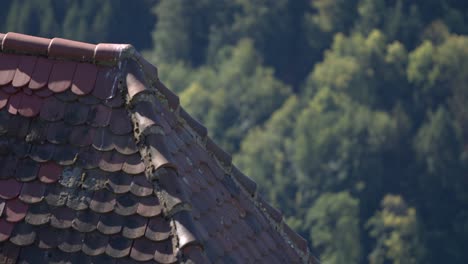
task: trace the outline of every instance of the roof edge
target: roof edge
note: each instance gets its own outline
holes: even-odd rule
[[[99,64],[110,65],[117,65],[122,59],[133,57],[140,57],[133,46],[129,44],[117,44],[105,43],[93,44],[60,38],[53,38],[51,39],[33,36],[12,32],[5,33],[7,34],[0,33],[0,52],[40,56],[56,59],[62,59]]]

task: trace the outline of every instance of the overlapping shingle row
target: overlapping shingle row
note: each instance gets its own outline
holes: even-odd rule
[[[281,214],[256,195],[256,184],[232,166],[230,157],[207,137],[206,128],[193,119],[180,107],[178,98],[158,80],[156,68],[145,61],[128,45],[88,44],[59,39],[51,40],[9,33],[1,36],[2,46],[0,61],[0,262],[47,263],[51,262],[96,263],[156,262],[161,263],[187,262],[202,263],[291,263],[312,261],[305,241],[284,224]]]

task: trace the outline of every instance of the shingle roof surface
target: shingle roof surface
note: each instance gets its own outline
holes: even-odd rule
[[[207,135],[206,128],[188,115],[179,105],[178,97],[159,81],[156,68],[143,59],[130,45],[102,44],[95,45],[56,38],[51,40],[13,33],[0,34],[1,49],[0,56],[0,263],[130,263],[134,262],[173,263],[313,263],[305,241],[284,224],[281,213],[270,206],[256,193],[256,184],[231,165],[231,157],[217,146]]]

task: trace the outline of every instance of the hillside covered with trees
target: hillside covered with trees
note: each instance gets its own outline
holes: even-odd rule
[[[458,0],[169,0],[117,1],[113,0],[3,0],[0,12],[0,32],[12,31],[47,37],[57,36],[90,42],[131,43],[158,67],[162,81],[179,95],[185,109],[207,126],[212,137],[234,156],[235,164],[258,183],[264,196],[284,213],[288,223],[307,239],[313,252],[326,264],[370,263],[374,264],[447,263],[468,263],[468,99],[468,5]]]

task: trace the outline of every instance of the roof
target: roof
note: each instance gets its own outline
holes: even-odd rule
[[[180,262],[193,263],[316,263],[307,247],[307,242],[284,223],[281,213],[269,205],[256,191],[256,184],[232,165],[230,155],[218,147],[207,135],[207,129],[188,114],[179,104],[179,98],[159,81],[157,68],[146,61],[131,45],[82,43],[59,38],[47,39],[14,33],[0,34],[1,49],[0,56],[0,263],[51,263],[55,262],[90,263],[125,263],[129,262],[168,263]]]

